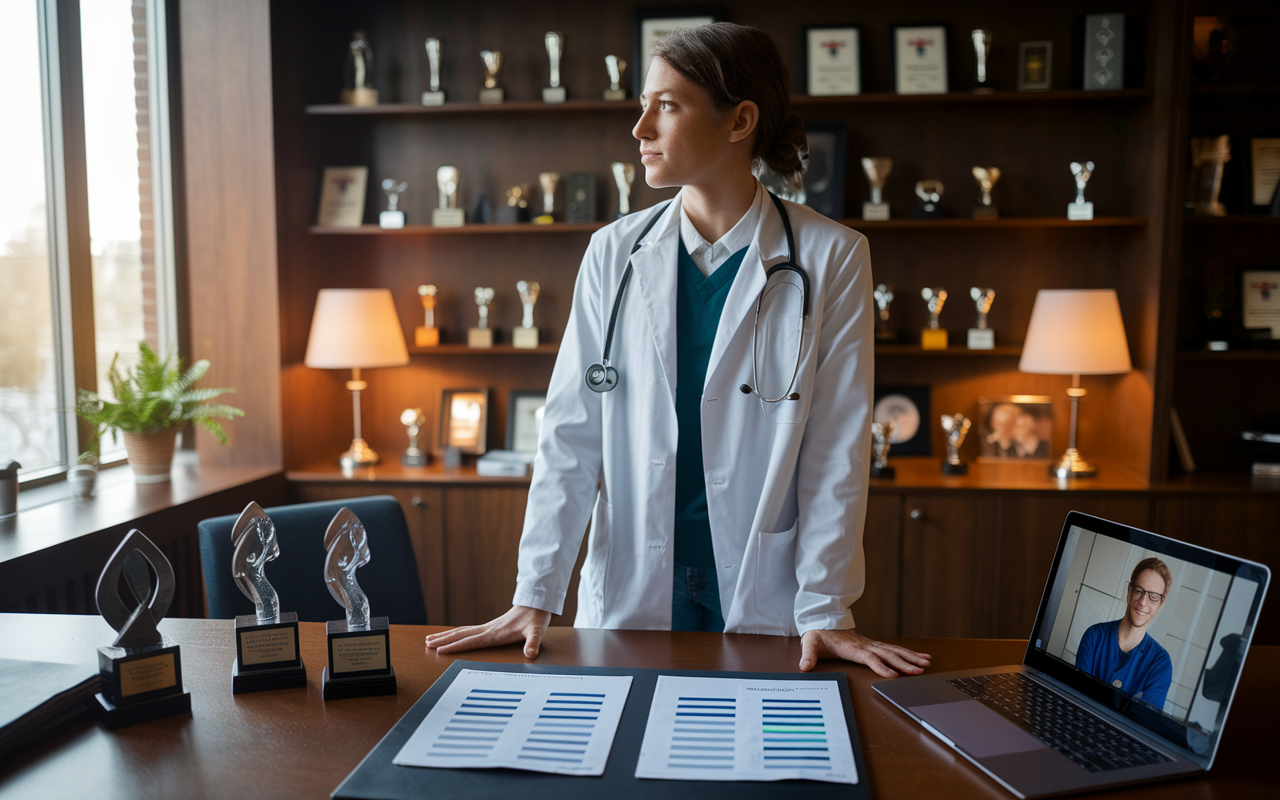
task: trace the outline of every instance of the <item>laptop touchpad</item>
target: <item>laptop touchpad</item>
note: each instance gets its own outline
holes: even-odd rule
[[[975,758],[982,758],[1047,748],[1045,745],[1015,725],[975,700],[962,701],[910,707],[910,712],[927,722],[952,741],[955,745]]]

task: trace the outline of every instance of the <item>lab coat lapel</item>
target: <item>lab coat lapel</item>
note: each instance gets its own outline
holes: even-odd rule
[[[676,377],[677,286],[678,272],[679,212],[680,198],[678,194],[649,235],[645,244],[632,256],[633,280],[642,298],[662,371],[665,376],[673,408],[675,403]]]

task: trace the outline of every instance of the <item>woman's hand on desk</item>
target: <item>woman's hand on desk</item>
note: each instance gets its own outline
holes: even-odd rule
[[[445,654],[509,644],[523,640],[525,656],[532,659],[537,657],[542,639],[549,624],[551,612],[523,606],[513,606],[510,610],[498,618],[482,625],[458,627],[444,632],[428,635],[426,639],[426,647]]]
[[[865,665],[882,677],[896,677],[900,674],[919,674],[931,665],[931,656],[913,651],[899,646],[882,643],[857,634],[854,630],[811,630],[802,635],[802,655],[799,666],[801,671],[806,672],[814,668],[818,658],[831,657]]]

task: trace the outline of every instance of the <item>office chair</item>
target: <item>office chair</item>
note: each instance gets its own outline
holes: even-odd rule
[[[357,580],[369,599],[371,616],[387,616],[394,624],[427,624],[426,609],[406,520],[399,502],[389,495],[291,505],[265,509],[276,527],[281,556],[267,565],[265,574],[280,596],[280,612],[296,612],[300,621],[322,622],[344,619],[344,610],[329,593],[324,578],[325,549],[323,545],[324,533],[337,511],[345,506],[355,513],[367,529],[371,560],[357,572]],[[256,612],[253,604],[238,588],[232,576],[233,543],[230,535],[238,514],[202,520],[198,525],[201,558],[210,617],[221,620]]]

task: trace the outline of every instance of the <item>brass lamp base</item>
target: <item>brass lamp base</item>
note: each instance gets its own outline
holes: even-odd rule
[[[352,469],[358,467],[364,467],[376,465],[380,462],[380,456],[361,438],[355,438],[350,447],[340,458],[340,465],[346,469]]]
[[[1082,458],[1075,447],[1068,449],[1059,461],[1051,466],[1049,470],[1050,476],[1062,479],[1091,478],[1097,477],[1097,469]]]

